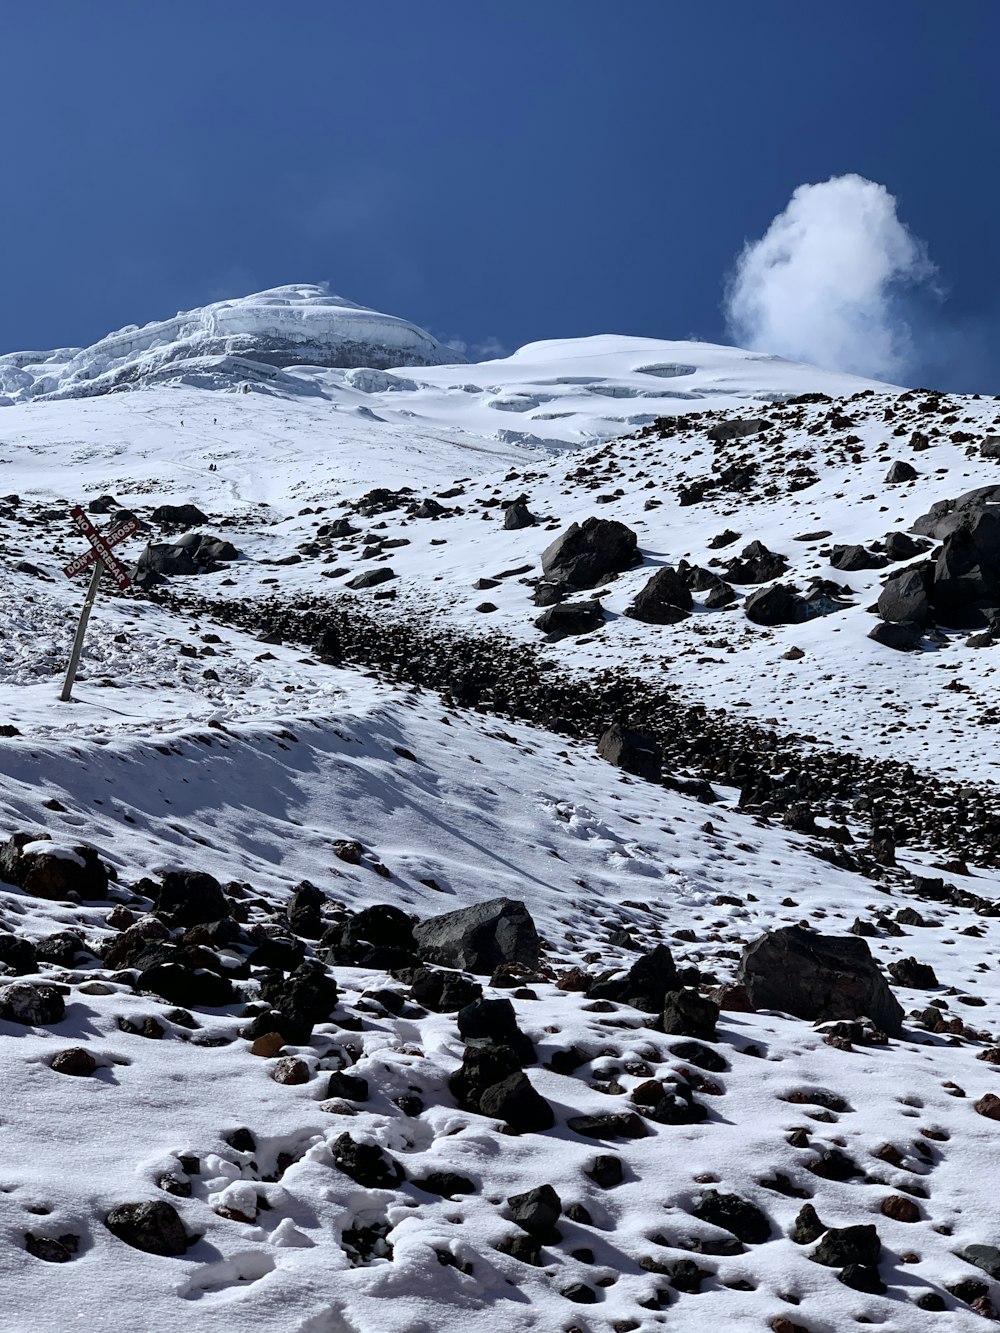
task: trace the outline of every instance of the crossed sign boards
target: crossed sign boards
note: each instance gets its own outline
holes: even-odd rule
[[[80,505],[70,511],[73,524],[89,540],[90,548],[71,561],[62,572],[71,579],[93,565],[93,572],[81,615],[60,700],[70,701],[81,654],[89,616],[98,592],[101,577],[105,570],[111,574],[120,589],[125,590],[132,580],[111,549],[140,530],[140,522],[131,516],[109,533],[103,534],[97,530]]]

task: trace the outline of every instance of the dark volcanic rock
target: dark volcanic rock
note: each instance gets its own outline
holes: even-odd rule
[[[705,1041],[714,1041],[716,1037],[716,1026],[720,1008],[711,1000],[690,989],[682,989],[667,993],[660,1023],[662,1030],[669,1035],[687,1036]]]
[[[349,955],[352,961],[377,964],[368,952],[368,948],[410,955],[415,953],[414,924],[410,917],[398,907],[390,904],[374,904],[354,914],[343,927],[339,936],[338,947]],[[345,961],[331,957],[330,961]]]
[[[71,931],[66,930],[53,933],[38,940],[35,946],[38,957],[44,961],[65,967],[72,967],[75,961],[81,954],[86,952],[86,948],[80,938]]]
[[[503,526],[505,530],[518,530],[535,525],[537,520],[524,503],[519,501],[515,501],[508,505],[505,510]]]
[[[562,1211],[562,1201],[552,1185],[547,1184],[516,1195],[510,1196],[507,1200],[512,1220],[528,1233],[544,1244],[551,1243],[560,1239],[556,1226]]]
[[[485,999],[479,998],[461,1010],[456,1018],[460,1034],[467,1045],[478,1042],[509,1047],[514,1052],[519,1064],[532,1063],[536,1057],[533,1043],[518,1027],[514,1009],[510,999]]]
[[[904,986],[921,989],[931,989],[937,987],[939,983],[932,965],[920,962],[912,956],[888,964],[888,971],[895,981]]]
[[[61,1022],[65,1015],[65,1006],[62,994],[53,986],[45,983],[14,982],[0,987],[0,1018],[26,1026],[44,1026]]]
[[[992,503],[969,515],[947,535],[934,567],[934,579],[931,595],[937,621],[952,628],[976,628],[986,624],[1000,603],[1000,503]]]
[[[732,584],[761,584],[780,577],[788,570],[788,562],[785,556],[771,551],[760,540],[755,540],[746,546],[739,557],[729,561],[726,567],[726,577]]]
[[[386,565],[380,565],[374,568],[363,571],[348,580],[345,586],[354,590],[362,590],[377,586],[396,577],[394,571]]]
[[[483,1115],[503,1120],[509,1127],[517,1132],[540,1132],[553,1127],[555,1120],[554,1114],[548,1103],[533,1087],[522,1071],[484,1089],[479,1098],[478,1109]]]
[[[592,1115],[580,1115],[569,1117],[567,1127],[574,1132],[582,1136],[600,1139],[629,1138],[641,1138],[647,1136],[649,1132],[641,1117],[633,1112],[610,1112]]]
[[[597,599],[588,601],[567,603],[559,602],[548,607],[534,622],[535,627],[546,633],[550,641],[555,642],[565,637],[576,636],[595,631],[604,625],[606,618],[603,606]]]
[[[684,618],[691,611],[693,604],[691,591],[682,573],[668,565],[654,573],[624,612],[627,617],[651,624],[673,624]]]
[[[417,1187],[429,1193],[442,1197],[451,1197],[457,1194],[473,1194],[476,1188],[472,1180],[458,1173],[448,1171],[430,1172],[423,1180],[417,1180],[413,1182]]]
[[[188,503],[179,505],[165,504],[159,506],[153,510],[151,517],[154,522],[165,525],[190,527],[209,522],[208,516],[193,504]]]
[[[755,1007],[778,1009],[812,1021],[867,1016],[884,1032],[897,1037],[901,1032],[903,1012],[874,960],[864,939],[854,936],[837,937],[820,935],[796,925],[769,931],[745,948],[737,973]]]
[[[272,972],[266,975],[260,986],[261,998],[283,1017],[283,1023],[277,1030],[290,1044],[305,1044],[311,1038],[313,1026],[326,1021],[337,1002],[338,993],[335,981],[328,976],[323,965],[314,959],[303,963],[286,978],[279,972]]]
[[[875,1226],[870,1224],[828,1229],[816,1248],[809,1257],[816,1262],[828,1267],[842,1267],[853,1264],[873,1267],[878,1264],[881,1251],[881,1243]]]
[[[188,1237],[176,1209],[164,1200],[119,1204],[106,1215],[105,1225],[116,1237],[132,1247],[153,1254],[171,1257],[183,1255],[191,1242]]]
[[[137,989],[157,995],[173,1004],[189,1007],[221,1007],[233,1002],[233,989],[229,979],[209,970],[192,968],[184,961],[169,961],[155,964],[140,972],[136,985]]]
[[[744,606],[746,616],[754,623],[769,627],[785,624],[799,623],[805,618],[803,614],[803,600],[792,588],[781,584],[777,584],[772,587],[758,590],[747,597]]]
[[[925,563],[890,575],[877,601],[878,613],[884,621],[903,622],[913,622],[922,626],[927,624],[930,614],[930,601],[928,593],[931,581],[931,567]]]
[[[910,560],[928,549],[928,543],[916,541],[905,532],[894,531],[887,534],[885,541],[885,550],[889,559],[895,561]]]
[[[166,873],[156,896],[157,911],[169,916],[179,925],[189,926],[217,921],[228,914],[228,905],[218,881],[206,873],[189,871],[179,871]]]
[[[913,466],[904,460],[898,460],[891,465],[885,477],[885,483],[894,484],[915,480],[919,474]]]
[[[96,1059],[83,1047],[74,1047],[58,1052],[51,1060],[50,1067],[56,1072],[75,1077],[89,1077],[98,1067]]]
[[[638,958],[623,978],[609,973],[595,980],[587,989],[588,998],[610,1000],[631,1005],[647,1013],[662,1012],[667,994],[677,986],[677,972],[669,947],[660,944]]]
[[[662,780],[663,754],[659,744],[646,736],[615,723],[602,734],[598,744],[598,753],[600,757],[631,774],[656,782]]]
[[[520,1068],[519,1056],[506,1045],[468,1045],[464,1053],[462,1066],[449,1079],[449,1088],[458,1103],[465,1108],[502,1120],[519,1133],[551,1128],[555,1121],[551,1107],[532,1086]]]
[[[29,941],[18,937],[10,933],[0,933],[0,963],[14,975],[23,975],[37,971],[38,961],[35,946]]]
[[[79,1246],[79,1237],[69,1232],[57,1238],[42,1236],[29,1231],[25,1233],[25,1249],[34,1257],[47,1262],[60,1263],[69,1262],[74,1258]]]
[[[82,899],[102,900],[106,897],[109,880],[108,871],[93,848],[75,845],[70,853],[54,847],[49,851],[45,844],[50,841],[47,834],[20,832],[12,835],[0,850],[0,879],[21,888],[30,895],[52,901],[62,901],[74,893]],[[30,846],[32,851],[25,853],[23,849]]]
[[[693,1215],[700,1220],[728,1231],[744,1242],[750,1244],[760,1244],[769,1239],[772,1231],[771,1223],[764,1212],[754,1204],[736,1195],[719,1193],[715,1190],[708,1190],[698,1200],[692,1210]]]
[[[885,566],[886,559],[867,550],[863,545],[834,545],[830,560],[830,565],[839,570],[847,572],[881,568]]]
[[[918,651],[921,647],[925,632],[922,626],[914,621],[887,621],[878,622],[870,631],[868,637],[881,645],[897,651],[905,652]]]
[[[538,968],[540,943],[532,918],[522,901],[505,898],[498,898],[425,920],[414,928],[415,948],[422,960],[448,967],[461,968],[480,975],[491,975],[498,965],[505,962],[518,962],[529,968]]]
[[[764,429],[767,423],[762,419],[734,419],[722,420],[714,424],[706,431],[707,439],[723,442],[746,437],[758,433]]]
[[[369,1095],[369,1084],[365,1078],[342,1071],[335,1071],[329,1075],[326,1093],[326,1098],[341,1098],[349,1100],[362,1102],[367,1100]]]
[[[875,1267],[855,1264],[847,1264],[837,1276],[839,1281],[852,1289],[871,1294],[883,1294],[888,1290]]]
[[[605,578],[633,567],[639,561],[636,533],[619,521],[590,517],[581,524],[574,523],[544,550],[541,557],[542,570],[547,580],[563,583],[574,589],[592,588]]]
[[[994,1280],[1000,1280],[1000,1249],[994,1246],[985,1244],[973,1244],[964,1248],[959,1255],[968,1263],[978,1267]]]
[[[991,505],[1000,505],[1000,484],[976,488],[953,499],[945,499],[934,503],[926,514],[917,519],[911,526],[911,532],[942,541],[958,528],[972,524],[983,510]]]
[[[601,1154],[596,1157],[590,1167],[585,1169],[585,1175],[602,1189],[610,1189],[620,1184],[624,1178],[624,1172],[621,1158],[617,1156],[608,1154]]]
[[[806,1202],[799,1211],[789,1232],[790,1240],[799,1245],[810,1244],[817,1240],[827,1229],[821,1221],[813,1205]]]
[[[199,533],[189,533],[172,543],[149,543],[139,557],[135,570],[139,575],[148,574],[189,577],[212,571],[221,562],[230,562],[239,558],[239,551],[230,543],[222,539]]]
[[[452,972],[426,967],[416,968],[410,979],[411,995],[415,1002],[435,1012],[453,1012],[469,1005],[482,996],[482,986],[467,977]]]
[[[357,1142],[346,1132],[338,1137],[333,1146],[333,1160],[335,1165],[359,1185],[374,1189],[393,1189],[405,1179],[405,1172],[397,1161],[377,1146]]]

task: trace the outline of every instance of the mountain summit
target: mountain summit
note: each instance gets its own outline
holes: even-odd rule
[[[11,353],[0,357],[0,403],[39,399],[90,397],[153,383],[182,382],[198,387],[219,387],[237,381],[281,379],[280,369],[297,364],[329,368],[423,366],[462,362],[461,355],[405,319],[366,308],[330,292],[325,285],[286,285],[236,299],[221,301],[141,326],[129,325],[88,347]]]

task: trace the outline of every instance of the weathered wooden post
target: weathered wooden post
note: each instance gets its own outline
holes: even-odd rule
[[[73,686],[78,668],[89,618],[98,592],[102,575],[107,569],[122,590],[129,586],[131,581],[126,571],[113,553],[111,548],[135,533],[140,527],[139,521],[131,516],[110,533],[102,535],[91,522],[81,507],[77,506],[70,512],[74,524],[90,543],[90,549],[74,559],[64,569],[64,574],[71,579],[92,564],[94,568],[81,614],[60,699],[65,702],[71,700]]]

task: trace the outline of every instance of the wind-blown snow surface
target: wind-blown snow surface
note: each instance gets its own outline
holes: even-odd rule
[[[532,345],[502,362],[400,369],[284,366],[272,380],[231,365],[203,379],[69,401],[26,401],[0,411],[0,492],[0,547],[7,595],[0,609],[0,721],[20,733],[0,741],[0,829],[49,832],[61,848],[89,842],[117,869],[121,899],[141,877],[184,866],[251,885],[251,922],[271,922],[303,878],[349,908],[389,900],[422,917],[502,893],[525,900],[545,939],[551,972],[512,1002],[541,1059],[527,1074],[557,1113],[554,1131],[516,1136],[456,1106],[445,1085],[462,1054],[454,1015],[390,1014],[370,993],[396,985],[383,973],[335,967],[343,1001],[304,1049],[310,1081],[284,1087],[240,1035],[242,1006],[196,1011],[194,1031],[166,1019],[167,1003],[135,992],[96,961],[40,974],[66,985],[67,1018],[48,1028],[1,1023],[0,1331],[62,1333],[68,1327],[369,1333],[641,1328],[764,1330],[781,1316],[813,1333],[837,1333],[861,1320],[908,1332],[982,1324],[946,1287],[981,1274],[956,1256],[966,1244],[995,1244],[994,1124],[972,1109],[998,1078],[983,1041],[934,1036],[908,1019],[903,1040],[837,1050],[810,1024],[771,1013],[723,1013],[715,1049],[726,1068],[705,1076],[627,1005],[598,1011],[553,981],[577,965],[599,971],[638,956],[609,937],[624,926],[638,949],[665,940],[679,963],[730,980],[743,943],[772,926],[805,920],[836,935],[911,905],[901,874],[879,885],[811,856],[808,841],[740,814],[731,790],[712,808],[622,775],[575,742],[443,706],[439,699],[325,665],[300,645],[268,645],[184,611],[183,597],[337,596],[351,574],[391,561],[396,599],[357,605],[464,631],[538,641],[529,589],[512,575],[484,594],[473,582],[537,560],[554,533],[590,513],[622,519],[637,530],[646,563],[609,586],[609,625],[589,642],[551,645],[551,659],[580,673],[622,663],[684,693],[874,754],[887,744],[922,768],[992,779],[994,734],[979,723],[994,694],[989,657],[954,638],[932,654],[891,655],[866,640],[879,575],[837,575],[807,532],[829,528],[834,541],[870,540],[997,473],[951,435],[995,430],[994,402],[945,399],[954,421],[915,456],[905,450],[918,400],[901,403],[895,390],[723,347],[607,337]],[[169,605],[109,597],[97,603],[74,705],[54,702],[82,592],[59,569],[81,543],[68,529],[66,506],[109,493],[147,519],[157,503],[196,502],[246,556],[221,572],[174,584]],[[685,556],[705,563],[725,526],[765,542],[790,556],[793,578],[817,571],[854,587],[853,608],[813,624],[763,632],[736,609],[666,627],[641,625],[619,614],[653,567]],[[869,943],[883,964],[914,954],[937,971],[931,992],[893,985],[907,1012],[935,1003],[988,1035],[1000,1028],[996,919],[943,904],[919,905],[927,925],[882,927]],[[830,404],[805,405],[800,422],[739,443],[763,467],[761,490],[680,507],[676,488],[714,462],[704,428],[717,414],[774,415],[781,400],[819,390],[844,400],[870,387],[876,394],[848,406],[856,443],[822,425]],[[197,1243],[183,1258],[158,1258],[123,1246],[102,1224],[115,1203],[165,1197],[155,1180],[189,1154],[203,1160],[189,1199],[170,1197]],[[602,1145],[567,1129],[569,1115],[627,1108],[630,1092],[648,1078],[691,1080],[709,1118],[693,1126],[648,1125],[649,1138]],[[786,1234],[807,1193],[825,1225],[877,1224],[887,1296],[851,1291]],[[592,1221],[564,1221],[537,1269],[501,1253],[508,1195],[548,1182]],[[0,890],[0,926],[32,940],[69,927],[95,943],[109,939],[108,904],[43,903],[10,886]],[[771,1219],[772,1239],[727,1256],[708,1252],[726,1237],[689,1216],[694,1198],[708,1186],[753,1200]],[[361,1190],[333,1166],[329,1144],[344,1131],[376,1139],[404,1164],[409,1182],[392,1191]],[[351,502],[374,485],[440,497],[448,516],[421,520],[400,509],[359,521]],[[392,1256],[353,1268],[340,1240],[355,1223],[391,1222]],[[354,1060],[373,1091],[368,1103],[322,1109],[328,1072]],[[24,1233],[82,1238],[72,1262],[49,1265],[25,1251]],[[445,1167],[470,1176],[475,1194],[440,1201],[411,1182]],[[399,547],[340,540],[309,553],[319,526],[340,516]],[[80,1044],[101,1062],[94,1078],[69,1078],[48,1067],[54,1053]],[[817,1153],[838,1145],[865,1173],[843,1183],[812,1174]],[[598,1152],[623,1158],[624,1184],[604,1192],[583,1174]],[[524,492],[541,525],[507,532],[499,501]],[[887,493],[881,477],[895,455],[917,463],[921,480]],[[700,1295],[673,1290],[670,1274],[686,1258],[707,1272]],[[665,415],[686,419],[670,436],[618,441]],[[572,1075],[555,1074],[544,1062],[574,1043],[586,1058]],[[1000,896],[997,872],[974,867],[966,886],[985,899]],[[918,1222],[892,1221],[880,1208],[895,1193],[916,1202]],[[153,1015],[166,1029],[158,1042],[119,1028]],[[238,1153],[225,1138],[242,1125],[254,1132],[256,1152]],[[574,1281],[591,1287],[597,1303],[577,1306],[561,1293]],[[335,857],[337,839],[364,844],[358,867]],[[908,868],[938,875],[928,855],[904,851]],[[944,1316],[914,1305],[928,1290],[944,1298]],[[409,1091],[425,1109],[408,1117],[394,1103]],[[251,1223],[220,1216],[226,1205],[258,1212]],[[966,685],[941,701],[942,678]],[[792,489],[801,466],[818,480]],[[275,1181],[279,1151],[295,1159]]]
[[[638,1316],[636,1327],[761,1328],[782,1312],[818,1333],[834,1333],[863,1315],[889,1328],[934,1329],[941,1319],[909,1302],[972,1272],[952,1251],[994,1237],[994,1183],[982,1164],[995,1132],[970,1106],[997,1078],[968,1048],[920,1033],[887,1047],[838,1052],[807,1024],[772,1014],[724,1014],[715,1048],[727,1068],[708,1077],[705,1124],[650,1128],[652,1138],[604,1145],[565,1129],[567,1115],[621,1109],[626,1096],[603,1090],[614,1077],[627,1089],[690,1066],[630,1008],[589,1013],[582,997],[540,983],[514,1005],[542,1060],[574,1043],[587,1058],[572,1077],[530,1066],[530,1079],[557,1110],[555,1131],[505,1138],[484,1118],[456,1110],[443,1084],[462,1054],[454,1017],[365,1008],[364,991],[386,986],[385,975],[338,967],[343,1002],[302,1054],[313,1074],[304,1086],[280,1086],[238,1036],[238,1011],[198,1011],[194,1033],[164,1019],[169,1006],[87,968],[46,974],[69,985],[66,1020],[43,1030],[0,1024],[6,1095],[0,1195],[4,1331],[174,1326],[415,1333],[453,1327],[605,1330]],[[743,816],[698,804],[620,776],[585,752],[521,728],[445,712],[428,696],[405,694],[331,672],[340,694],[323,715],[207,732],[176,726],[164,750],[140,737],[66,746],[62,740],[4,742],[2,811],[9,827],[46,827],[61,845],[90,841],[117,868],[122,882],[193,863],[279,904],[303,876],[350,906],[389,899],[424,915],[505,892],[525,898],[547,940],[557,975],[596,948],[611,966],[636,954],[607,947],[608,931],[626,925],[640,946],[667,939],[679,960],[730,977],[740,942],[767,927],[808,917],[833,933],[894,903],[866,881],[815,861],[790,834],[749,826]],[[661,1314],[637,1304],[669,1286],[658,1270],[690,1255],[690,1237],[717,1242],[723,1235],[688,1215],[706,1181],[755,1200],[772,1218],[773,1239],[728,1258],[694,1254],[706,1283]],[[785,1235],[803,1200],[774,1191],[778,1172],[810,1198],[826,1225],[878,1223],[890,1297],[848,1291]],[[100,1222],[116,1202],[162,1196],[154,1181],[187,1154],[203,1159],[190,1200],[171,1198],[198,1244],[179,1260],[126,1249]],[[917,951],[959,995],[983,996],[981,972],[997,951],[995,922],[978,939],[957,937],[969,917],[945,907],[932,926],[874,943],[885,961]],[[431,1170],[457,1170],[477,1183],[476,1195],[440,1201],[411,1184],[387,1191],[361,1189],[332,1167],[329,1144],[344,1130],[384,1145],[416,1180]],[[563,1243],[546,1246],[542,1268],[527,1267],[493,1248],[515,1229],[505,1219],[504,1198],[543,1182],[590,1211],[593,1224],[562,1223]],[[68,927],[98,937],[107,908],[40,903],[10,889],[0,895],[3,924],[33,938]],[[338,1067],[348,1046],[373,1090],[369,1103],[323,1110],[324,1070]],[[339,1241],[352,1224],[391,1221],[393,1258],[352,1269]],[[82,1236],[78,1259],[50,1266],[23,1252],[23,1231]],[[861,1163],[869,1178],[833,1183],[806,1170],[822,1148],[837,1145]],[[83,1043],[101,1063],[95,1078],[70,1079],[47,1068],[55,1051]],[[601,1150],[623,1158],[625,1183],[603,1192],[583,1174]],[[880,1202],[901,1190],[916,1198],[923,1220],[907,1225],[881,1216]],[[574,1280],[596,1285],[600,1304],[579,1311],[559,1293]],[[357,869],[336,861],[331,845],[343,836],[363,842],[368,855]],[[251,1225],[217,1216],[217,1207],[252,1207],[259,1196],[270,1206]],[[153,1014],[167,1027],[159,1042],[118,1030]],[[392,1099],[415,1090],[427,1107],[417,1118],[401,1117]],[[255,1153],[234,1151],[224,1138],[245,1124],[258,1142]],[[990,990],[976,1024],[1000,1023],[1000,995]],[[887,1141],[901,1149],[900,1168],[872,1156]],[[844,1098],[847,1111],[827,1113],[810,1093]],[[280,1151],[296,1159],[277,1182],[267,1183]],[[337,1019],[351,1011],[364,1017],[361,1032],[343,1031]],[[809,1150],[785,1142],[796,1126],[811,1133]],[[957,1310],[948,1327],[974,1328],[977,1317]],[[473,1267],[469,1275],[441,1263],[439,1251]],[[978,892],[997,893],[996,877],[978,878]],[[391,882],[372,874],[368,860],[388,867]]]

